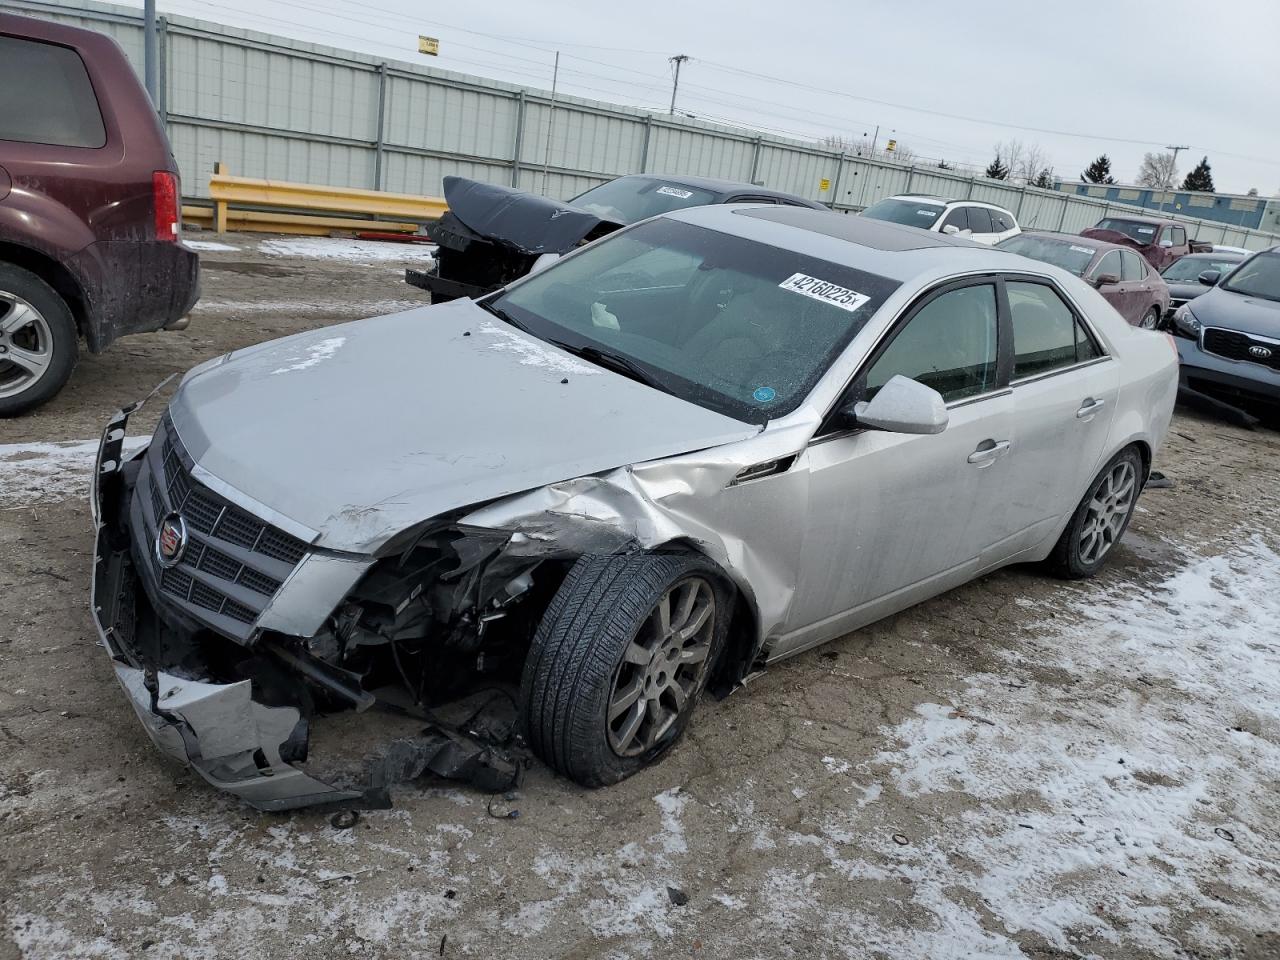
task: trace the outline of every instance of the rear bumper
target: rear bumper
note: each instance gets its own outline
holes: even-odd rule
[[[1224,358],[1201,349],[1198,341],[1178,336],[1174,338],[1179,352],[1181,384],[1198,391],[1241,400],[1271,404],[1280,404],[1280,373],[1260,364]]]
[[[90,352],[98,353],[120,336],[158,330],[171,325],[189,313],[199,298],[199,261],[197,253],[180,243],[154,241],[121,240],[95,242],[68,259],[68,266],[80,278],[85,295],[87,315],[83,332]]]
[[[313,778],[283,759],[282,748],[294,757],[305,753],[307,726],[296,706],[267,704],[255,699],[255,684],[250,678],[227,683],[178,675],[192,672],[170,663],[173,647],[144,590],[135,567],[126,518],[130,495],[129,464],[122,460],[122,446],[129,416],[137,404],[116,414],[105,429],[95,465],[91,495],[96,535],[91,610],[98,637],[111,659],[118,680],[148,736],[164,754],[191,767],[209,783],[262,810],[280,810],[320,803],[362,799],[364,791],[342,789]],[[162,666],[160,649],[168,653]]]

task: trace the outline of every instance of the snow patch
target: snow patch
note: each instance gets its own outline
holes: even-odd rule
[[[430,305],[424,300],[389,299],[372,301],[347,301],[339,300],[324,302],[289,300],[262,300],[246,301],[216,300],[201,300],[192,312],[198,315],[205,313],[234,314],[307,314],[353,316],[361,318],[386,315],[424,307]]]
[[[307,347],[304,354],[284,359],[287,365],[271,371],[271,375],[283,374],[307,369],[333,357],[346,341],[346,337],[333,337],[318,341]]]
[[[418,268],[429,269],[434,263],[435,244],[401,243],[318,237],[312,238],[278,239],[263,240],[258,243],[258,251],[264,255],[308,259],[337,260],[369,265],[397,262],[411,263]]]
[[[90,477],[99,445],[99,440],[84,440],[7,444],[0,445],[0,509],[58,502],[73,498],[87,497]],[[123,450],[125,457],[129,456],[146,444],[149,438],[134,437],[125,439]]]
[[[183,242],[188,248],[200,252],[238,252],[242,248],[232,245],[213,241],[188,239],[184,237]]]
[[[491,336],[490,348],[515,354],[522,365],[541,366],[557,374],[587,376],[600,374],[601,369],[582,362],[541,341],[521,335],[512,330],[502,328],[487,322],[479,325],[479,332]]]
[[[681,819],[687,800],[680,792],[679,786],[656,795],[654,799],[661,811],[664,831],[660,838],[663,849],[668,853],[686,853],[688,848]]]

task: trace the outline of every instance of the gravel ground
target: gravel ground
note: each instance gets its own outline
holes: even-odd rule
[[[1130,534],[1096,581],[1067,585],[1022,568],[1001,572],[776,667],[721,703],[704,703],[686,741],[663,763],[614,788],[585,792],[536,766],[513,801],[437,781],[398,789],[393,810],[365,813],[354,829],[337,829],[321,813],[259,814],[214,792],[186,770],[163,761],[141,731],[95,641],[86,605],[92,542],[84,491],[93,442],[108,413],[203,359],[268,338],[422,302],[399,278],[408,250],[356,244],[232,236],[204,250],[204,297],[187,332],[138,336],[81,362],[67,391],[33,416],[0,424],[0,958],[447,957],[1108,957],[1280,957],[1280,527],[1276,526],[1280,434],[1245,431],[1181,410],[1157,465],[1174,483],[1144,494]],[[161,409],[149,406],[131,427],[149,434]]]

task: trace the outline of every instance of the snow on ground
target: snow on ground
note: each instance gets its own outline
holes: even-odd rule
[[[1103,591],[1091,586],[1049,623],[1071,622],[1039,635],[1011,657],[1010,670],[1057,664],[1075,681],[1065,686],[1033,682],[1010,686],[1008,676],[974,676],[969,689],[952,704],[920,704],[916,716],[886,732],[892,745],[876,759],[890,767],[892,784],[910,798],[963,791],[979,804],[908,855],[915,896],[933,902],[941,930],[962,930],[975,918],[974,910],[945,894],[959,882],[1012,932],[1033,931],[1068,954],[1080,935],[1167,955],[1179,945],[1170,937],[1171,905],[1218,915],[1230,925],[1258,931],[1273,929],[1280,914],[1280,845],[1274,831],[1280,791],[1280,555],[1255,537],[1222,555],[1195,560],[1147,594],[1130,584]],[[1229,947],[1207,932],[1200,947],[1216,952]],[[972,867],[958,882],[955,855]]]
[[[215,241],[193,239],[183,236],[183,243],[189,248],[198,252],[239,252],[242,248],[237,246]]]
[[[87,495],[90,475],[99,444],[98,440],[0,444],[0,509],[20,507],[41,503],[50,503]],[[124,449],[126,455],[136,450],[148,440],[144,437],[126,438]]]
[[[258,244],[258,251],[264,255],[310,259],[339,260],[369,265],[391,262],[402,263],[425,269],[434,263],[435,246],[430,244],[389,242],[319,237],[301,237],[297,238],[261,240]]]
[[[394,299],[334,302],[330,301],[272,300],[235,301],[231,300],[200,300],[193,310],[193,314],[218,313],[235,315],[242,314],[317,314],[331,316],[373,317],[427,306],[429,301],[425,294],[419,299]]]

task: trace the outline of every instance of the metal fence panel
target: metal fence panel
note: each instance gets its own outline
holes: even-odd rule
[[[455,174],[568,198],[612,177],[633,172],[696,175],[758,183],[829,203],[840,211],[856,211],[895,193],[928,193],[995,203],[1013,211],[1024,228],[1077,231],[1102,219],[1118,202],[960,175],[953,171],[858,157],[838,158],[817,144],[573,97],[558,97],[553,109],[549,92],[408,63],[386,62],[370,56],[183,17],[162,18],[160,110],[168,125],[187,196],[208,197],[208,175],[218,160],[240,175],[438,195],[444,175]],[[141,74],[143,37],[139,10],[90,0],[0,0],[0,8],[99,30],[115,36]],[[1280,242],[1280,236],[1184,216],[1180,210],[1174,217],[1192,225],[1191,234],[1213,242],[1260,249]]]

